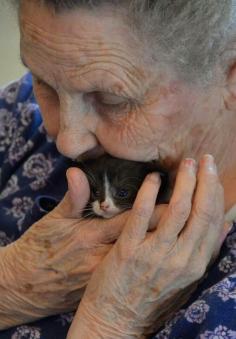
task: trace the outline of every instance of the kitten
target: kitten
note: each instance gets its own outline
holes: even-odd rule
[[[87,176],[90,186],[90,199],[83,213],[83,217],[95,217],[110,218],[120,213],[125,210],[132,208],[134,202],[138,191],[143,181],[147,174],[154,171],[158,171],[161,175],[162,183],[160,191],[158,195],[158,202],[161,196],[162,198],[167,181],[167,175],[161,172],[157,165],[152,162],[148,163],[125,160],[115,158],[109,155],[104,155],[98,158],[85,161],[78,164],[79,168],[83,170]]]

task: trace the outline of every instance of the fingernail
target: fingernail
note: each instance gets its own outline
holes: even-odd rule
[[[161,179],[160,178],[160,174],[157,172],[153,172],[149,174],[149,178],[151,178],[151,179],[156,181],[157,184],[160,183]]]
[[[205,169],[210,173],[216,174],[217,172],[216,163],[215,165],[214,157],[210,154],[205,154],[203,157],[203,164]]]
[[[190,158],[187,158],[183,160],[182,164],[184,167],[185,168],[186,168],[191,172],[195,174],[196,172],[196,161],[194,159]]]

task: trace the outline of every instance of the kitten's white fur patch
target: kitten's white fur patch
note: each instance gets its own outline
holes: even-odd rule
[[[97,200],[92,203],[92,206],[93,212],[99,216],[101,216],[104,218],[110,218],[120,213],[121,211],[121,209],[116,206],[113,200],[113,198],[111,192],[111,185],[107,177],[106,172],[104,175],[104,180],[103,185],[104,183],[105,198],[104,203],[109,205],[109,207],[104,211],[100,206],[100,202]]]

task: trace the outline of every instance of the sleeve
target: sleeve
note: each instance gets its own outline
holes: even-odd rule
[[[213,265],[207,272],[198,289],[193,294],[189,302],[181,309],[167,322],[162,330],[157,333],[153,339],[176,338],[201,339],[236,339],[236,222],[234,222],[232,230],[228,235],[223,245],[219,256]]]
[[[42,122],[41,116],[33,94],[32,77],[30,73],[28,73],[21,79],[10,84],[4,88],[0,89],[0,191],[4,186],[7,178],[4,178],[3,172],[10,174],[20,162],[27,151],[31,149],[33,145],[30,141],[30,139]]]

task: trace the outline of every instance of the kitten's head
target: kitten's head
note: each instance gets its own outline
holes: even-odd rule
[[[108,155],[104,155],[99,158],[86,161],[78,165],[86,173],[90,186],[90,200],[84,212],[84,217],[90,217],[97,216],[105,218],[110,218],[125,210],[132,208],[134,202],[138,191],[146,175],[151,172],[158,169],[153,167],[153,164],[124,160],[115,158]]]

